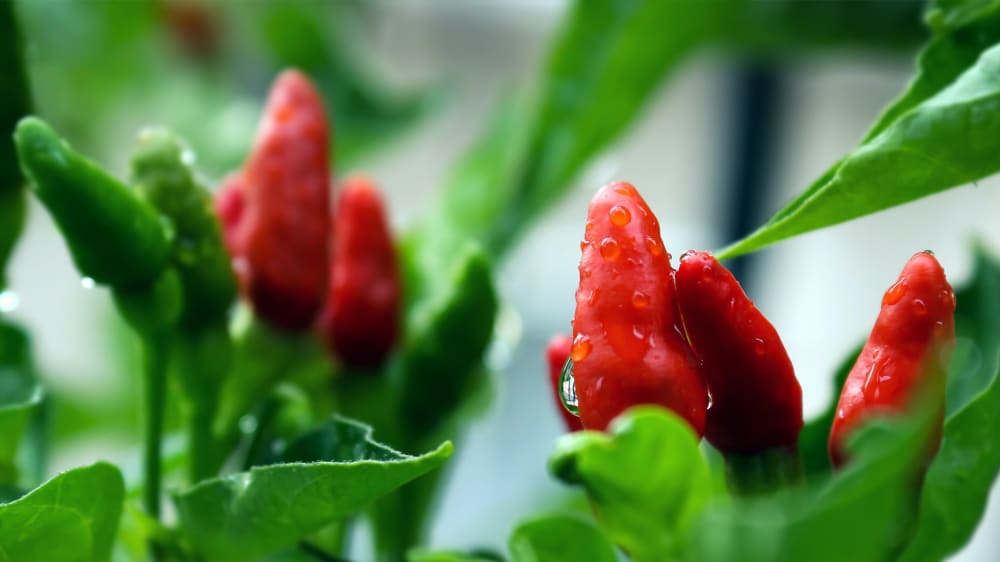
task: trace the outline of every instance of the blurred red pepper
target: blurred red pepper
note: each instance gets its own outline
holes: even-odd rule
[[[884,294],[881,310],[866,344],[848,376],[840,397],[830,435],[829,452],[834,466],[842,466],[848,459],[844,446],[851,433],[874,415],[904,412],[918,392],[926,392],[938,409],[935,431],[929,442],[929,456],[933,456],[939,446],[945,406],[945,389],[949,358],[955,342],[954,320],[955,296],[938,261],[928,251],[914,254],[905,265],[898,279]]]
[[[320,330],[329,348],[345,364],[354,367],[374,367],[383,362],[396,342],[400,331],[401,281],[394,245],[380,195],[370,179],[363,176],[353,176],[344,182],[335,209],[333,224],[333,250],[327,297],[319,323]]]
[[[675,276],[678,306],[689,341],[701,364],[711,398],[706,421],[706,439],[723,453],[756,453],[779,447],[794,450],[803,424],[801,388],[795,376],[792,364],[776,330],[753,304],[731,273],[708,253],[691,251],[682,256]]]
[[[570,412],[564,407],[561,397],[562,390],[561,383],[561,376],[571,352],[572,340],[569,336],[560,334],[551,339],[546,349],[546,356],[549,372],[549,381],[555,400],[556,407],[569,431],[578,431],[583,429],[583,424],[579,417]]]
[[[624,182],[616,182],[601,188],[591,201],[582,250],[571,356],[580,415],[585,428],[604,429],[613,418],[629,407],[640,404],[659,404],[672,410],[688,422],[699,436],[704,430],[707,401],[707,391],[696,361],[682,333],[675,307],[673,275],[670,258],[661,240],[658,221],[634,187]]]
[[[326,286],[330,227],[330,144],[327,120],[322,99],[304,74],[290,69],[278,77],[270,92],[254,148],[241,173],[231,176],[217,195],[216,209],[223,222],[226,241],[244,294],[259,316],[284,329],[301,330],[311,325],[321,306]]]

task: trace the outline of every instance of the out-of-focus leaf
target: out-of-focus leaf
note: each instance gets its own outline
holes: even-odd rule
[[[109,559],[113,539],[122,510],[124,494],[124,483],[118,469],[108,463],[98,463],[90,466],[74,469],[59,475],[16,501],[0,506],[0,561],[17,562],[33,560],[49,562],[100,562]]]
[[[974,268],[972,277],[967,283],[956,290],[956,302],[955,321],[957,342],[950,366],[947,393],[947,412],[950,416],[964,407],[990,384],[1000,362],[1000,262],[991,256],[984,246],[977,244],[974,249]]]
[[[600,525],[614,542],[622,547],[637,561],[670,560],[678,554],[686,533],[707,504],[712,488],[709,470],[698,446],[698,439],[685,422],[671,412],[658,408],[646,406],[630,410],[611,423],[610,434],[590,431],[577,432],[561,437],[549,462],[550,472],[567,483],[580,485],[586,490]]]
[[[692,535],[684,559],[694,561],[788,562],[806,560],[818,562],[863,561],[878,562],[891,559],[902,545],[908,533],[919,491],[919,474],[922,469],[923,446],[931,416],[921,415],[904,421],[871,423],[851,440],[852,462],[822,486],[758,500],[715,504],[706,512]]]
[[[565,516],[550,516],[522,523],[515,529],[509,541],[509,547],[513,562],[616,562],[618,559],[613,547],[598,529],[577,519]]]
[[[6,287],[6,266],[23,226],[25,215],[25,200],[22,177],[18,164],[12,133],[18,120],[30,112],[30,90],[23,63],[21,37],[13,2],[4,2],[0,7],[0,83],[3,87],[0,91],[0,292]]]
[[[14,484],[19,480],[15,463],[18,448],[30,417],[41,401],[42,391],[36,380],[30,354],[29,340],[25,332],[13,325],[0,319],[0,484]]]
[[[452,454],[452,444],[446,442],[433,451],[416,457],[396,452],[370,439],[370,430],[353,422],[340,420],[332,423],[344,425],[339,435],[345,439],[336,450],[343,455],[339,460],[324,462],[276,464],[203,482],[174,495],[183,533],[207,559],[219,562],[252,560],[291,546],[307,535],[357,512],[382,495],[437,468]]]

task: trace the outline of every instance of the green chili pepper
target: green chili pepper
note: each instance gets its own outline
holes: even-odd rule
[[[413,311],[403,358],[405,371],[402,393],[402,411],[412,436],[424,436],[436,430],[457,407],[472,385],[472,378],[482,367],[482,358],[491,338],[498,305],[497,295],[491,279],[491,265],[488,258],[479,247],[469,245],[456,262],[456,266],[449,277],[449,291],[429,299],[426,304]]]
[[[80,273],[100,283],[116,287],[145,285],[154,282],[166,265],[171,251],[167,230],[154,208],[144,201],[139,196],[99,167],[76,152],[43,121],[33,116],[19,121],[15,134],[15,142],[21,166],[37,196],[48,209],[65,238],[74,262]]]
[[[172,261],[179,274],[184,293],[184,306],[180,322],[182,327],[194,327],[224,319],[236,294],[236,282],[222,238],[221,227],[213,211],[211,198],[208,191],[196,181],[190,168],[184,162],[182,144],[172,133],[163,129],[147,129],[140,134],[138,149],[132,160],[132,184],[138,188],[141,196],[172,222],[174,230]]]

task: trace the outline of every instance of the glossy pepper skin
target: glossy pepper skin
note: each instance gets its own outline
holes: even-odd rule
[[[21,166],[35,194],[51,214],[66,241],[79,274],[111,287],[145,286],[156,281],[168,263],[171,248],[165,225],[154,208],[125,185],[76,152],[43,121],[33,116],[19,121],[14,137]]]
[[[579,431],[583,429],[583,425],[579,417],[566,410],[562,403],[561,397],[561,375],[564,367],[570,355],[573,339],[569,336],[560,334],[552,338],[546,347],[546,358],[548,366],[549,383],[552,390],[556,407],[569,431]]]
[[[278,327],[290,330],[303,330],[311,325],[320,309],[326,288],[330,223],[330,133],[322,99],[304,74],[293,70],[283,72],[276,80],[269,95],[254,147],[241,173],[226,182],[216,201],[216,208],[224,224],[225,237],[243,293],[258,315]],[[234,201],[239,212],[233,212]]]
[[[935,433],[929,446],[929,455],[933,456],[939,444],[945,405],[945,392],[948,362],[955,342],[954,314],[956,302],[954,292],[936,258],[927,251],[914,254],[905,265],[898,279],[885,293],[880,312],[867,342],[847,378],[838,403],[829,441],[830,458],[834,466],[841,466],[848,460],[844,446],[851,433],[874,415],[894,414],[904,411],[918,392],[925,392],[935,401],[938,411]]]
[[[345,364],[352,367],[375,367],[384,361],[397,341],[400,330],[401,294],[401,277],[395,248],[381,197],[371,180],[363,176],[352,176],[342,184],[335,208],[333,224],[333,250],[327,295],[319,323],[320,330],[329,349]]]
[[[640,404],[656,404],[669,408],[686,420],[699,436],[703,434],[707,402],[707,392],[696,361],[682,334],[675,308],[673,270],[660,237],[659,223],[635,188],[625,182],[615,182],[602,187],[591,201],[582,249],[571,355],[580,415],[585,428],[603,430],[613,418],[629,407]]]
[[[776,330],[747,296],[731,273],[708,253],[691,251],[682,255],[675,277],[678,306],[689,341],[700,362],[711,397],[711,405],[707,411],[705,438],[722,453],[755,453],[780,447],[794,450],[803,424],[801,388],[795,376],[792,364]]]

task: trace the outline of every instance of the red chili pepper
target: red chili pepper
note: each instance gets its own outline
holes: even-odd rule
[[[329,129],[322,99],[304,74],[295,70],[281,73],[270,92],[255,146],[241,174],[232,176],[218,195],[216,206],[225,227],[226,239],[242,289],[257,314],[279,327],[294,330],[307,328],[313,321],[322,303],[326,282],[329,249],[330,197]]]
[[[546,351],[549,373],[549,380],[555,400],[555,405],[570,432],[583,430],[583,425],[580,418],[568,411],[563,405],[561,397],[561,377],[563,369],[570,355],[573,340],[567,335],[556,335],[549,341]]]
[[[840,397],[829,440],[829,451],[834,466],[840,466],[848,460],[844,446],[849,435],[874,415],[898,413],[906,409],[918,390],[928,392],[936,402],[938,413],[934,435],[929,443],[929,455],[933,456],[939,445],[945,405],[945,389],[949,357],[955,342],[954,321],[955,295],[938,261],[928,252],[920,252],[909,259],[896,282],[888,289],[883,298],[881,310],[866,344],[848,376]]]
[[[706,439],[723,453],[755,453],[779,447],[795,450],[802,425],[802,393],[791,362],[776,330],[753,304],[731,273],[708,253],[690,251],[682,256],[675,278],[678,305],[688,339],[701,364],[711,397],[706,420]]]
[[[320,329],[329,347],[345,364],[356,367],[373,367],[381,363],[390,352],[398,338],[401,297],[401,282],[395,249],[379,193],[369,178],[355,175],[344,182],[335,208],[332,265],[326,303],[320,321]]]
[[[707,401],[707,392],[696,361],[681,331],[675,309],[673,275],[670,258],[661,240],[658,221],[634,187],[628,183],[616,182],[603,187],[591,201],[582,250],[571,356],[574,363],[573,371],[582,422],[587,429],[604,429],[613,418],[629,407],[640,404],[658,404],[671,409],[687,421],[698,435],[703,434]]]

